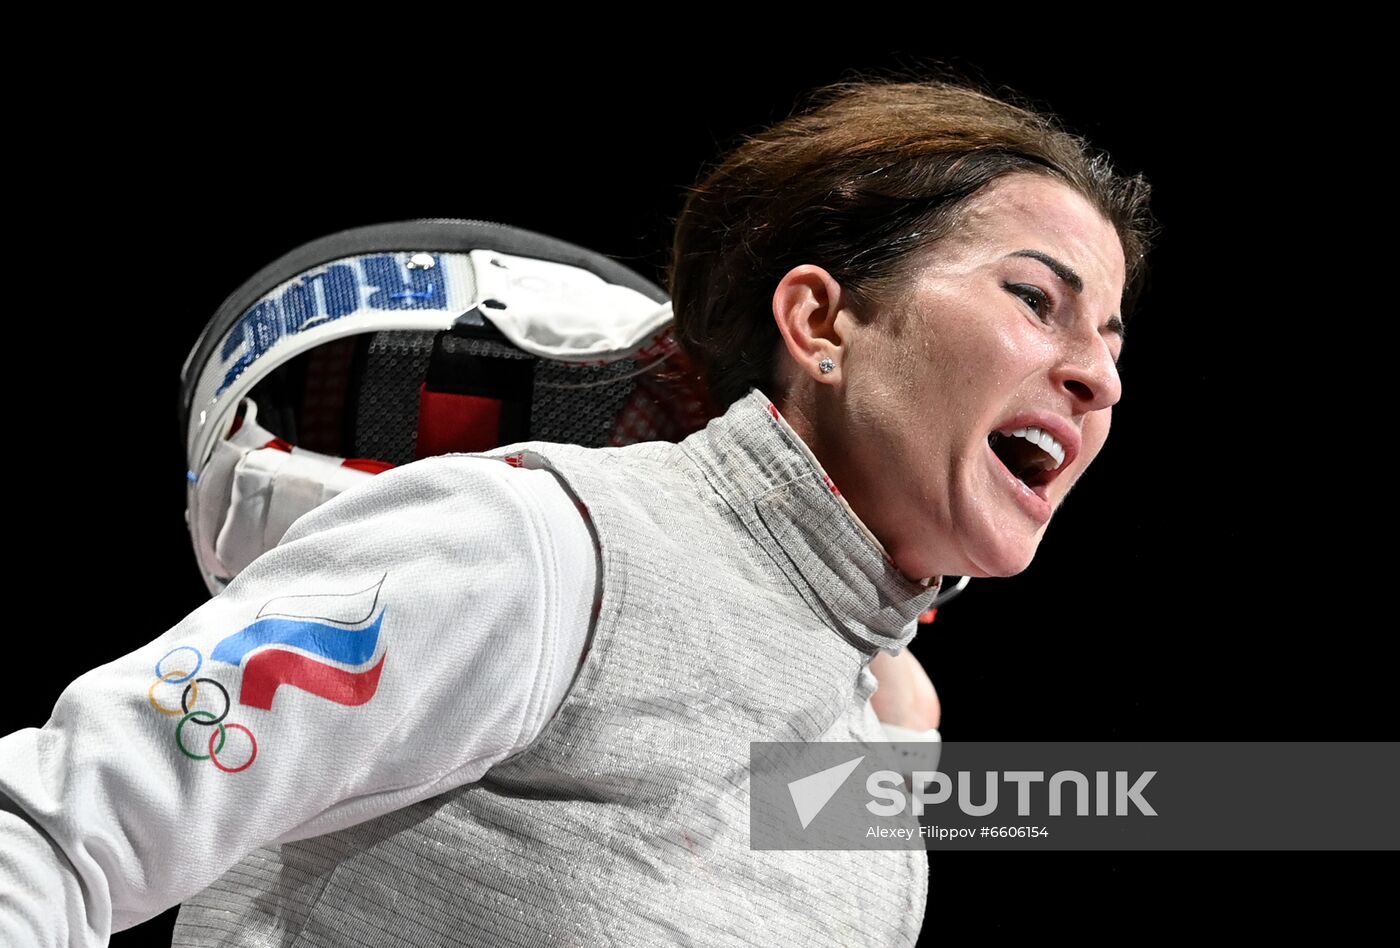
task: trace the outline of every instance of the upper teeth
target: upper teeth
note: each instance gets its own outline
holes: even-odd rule
[[[1009,432],[1012,436],[1024,438],[1047,452],[1055,461],[1053,469],[1057,469],[1064,463],[1065,449],[1049,432],[1033,426],[1025,428],[1019,428]]]

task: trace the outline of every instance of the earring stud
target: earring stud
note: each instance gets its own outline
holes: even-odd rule
[[[819,369],[822,374],[828,374],[834,370],[835,366],[834,361],[829,358],[823,358],[819,363]]]

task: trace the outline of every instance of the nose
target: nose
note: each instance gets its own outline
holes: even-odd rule
[[[1077,411],[1087,412],[1110,407],[1120,400],[1122,393],[1121,380],[1108,343],[1102,335],[1091,330],[1067,338],[1060,360],[1054,369],[1054,382],[1072,395]]]

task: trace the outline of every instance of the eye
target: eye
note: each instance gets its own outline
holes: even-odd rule
[[[1025,301],[1035,314],[1043,320],[1047,319],[1049,307],[1049,299],[1043,292],[1032,286],[1021,284],[1005,284],[1006,289]]]

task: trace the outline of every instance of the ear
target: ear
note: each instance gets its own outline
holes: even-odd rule
[[[839,283],[823,268],[808,263],[793,268],[781,279],[775,290],[772,301],[773,315],[787,353],[795,370],[824,384],[840,382],[846,320],[837,319],[845,310],[846,297]],[[830,359],[835,368],[823,374],[820,367],[823,359]]]

